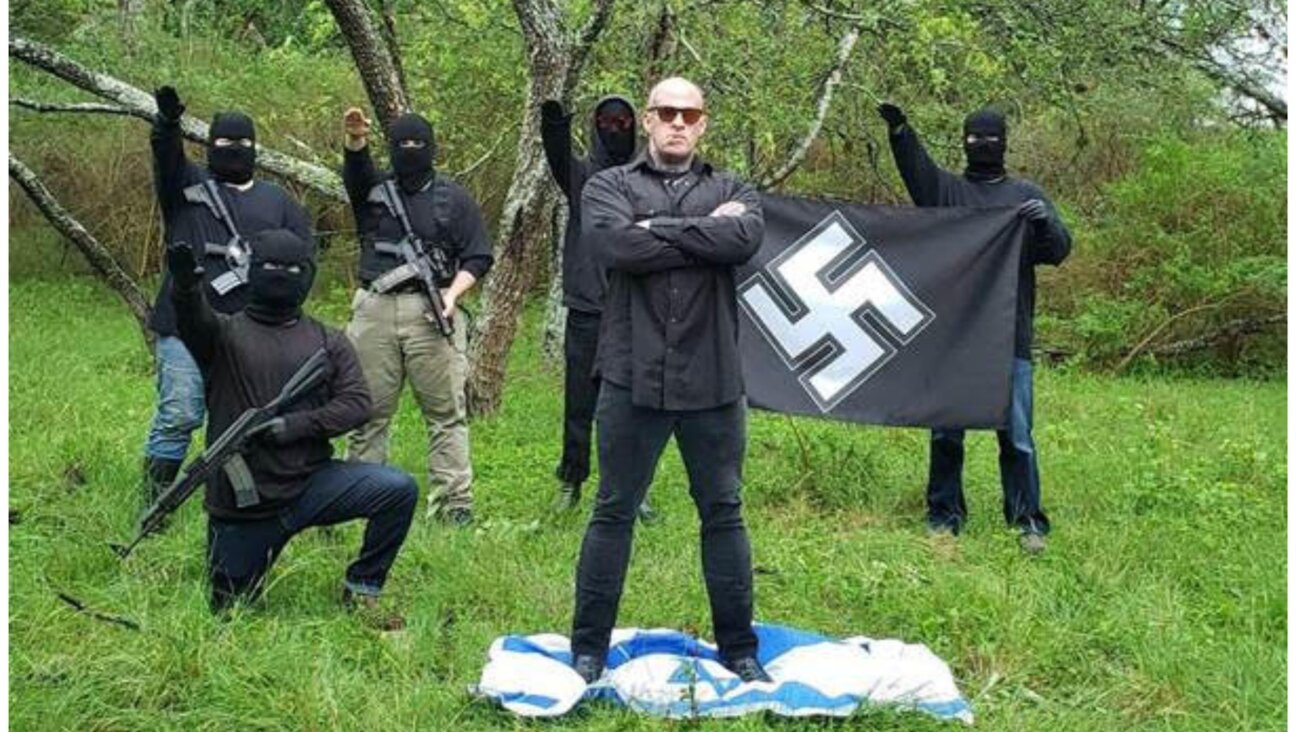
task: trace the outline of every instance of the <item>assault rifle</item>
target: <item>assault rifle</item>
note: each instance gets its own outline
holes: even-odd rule
[[[209,445],[157,499],[140,520],[138,534],[128,545],[110,544],[118,555],[124,560],[143,539],[161,529],[169,515],[178,509],[196,490],[223,469],[235,491],[236,503],[240,508],[256,505],[259,501],[249,468],[241,453],[251,438],[275,426],[274,420],[282,409],[320,384],[328,372],[328,353],[322,348],[312,355],[287,382],[276,397],[264,406],[247,409],[213,442]]]
[[[397,256],[403,260],[403,264],[391,270],[374,281],[371,287],[378,292],[385,292],[413,278],[431,306],[425,317],[436,326],[443,336],[450,339],[454,334],[453,322],[445,316],[445,304],[437,283],[452,278],[448,259],[444,250],[440,247],[423,241],[413,229],[401,196],[394,183],[389,180],[374,188],[370,201],[376,197],[401,224],[405,236],[395,244],[378,240],[373,245],[377,252]]]

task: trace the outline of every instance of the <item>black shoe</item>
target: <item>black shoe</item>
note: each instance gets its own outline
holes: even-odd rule
[[[457,507],[448,509],[444,514],[444,520],[449,524],[456,527],[465,527],[472,523],[473,519],[471,508]]]
[[[754,656],[749,656],[725,663],[725,666],[745,683],[753,683],[757,682],[772,683],[772,679]]]
[[[558,494],[554,502],[554,511],[563,512],[571,510],[577,507],[579,503],[581,495],[581,489],[580,484],[566,481],[562,481],[559,486],[558,490]]]
[[[573,661],[573,668],[587,684],[593,684],[600,678],[603,672],[604,666],[602,659],[593,655],[583,654],[576,656]]]
[[[145,457],[144,462],[140,501],[140,515],[149,510],[166,489],[170,487],[174,481],[182,466],[182,461],[151,457]],[[164,522],[161,528],[165,528],[168,522]]]
[[[653,510],[646,499],[639,505],[636,512],[638,520],[645,525],[651,525],[659,523],[662,520],[660,514]]]

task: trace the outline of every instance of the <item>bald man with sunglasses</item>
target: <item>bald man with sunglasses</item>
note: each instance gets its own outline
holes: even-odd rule
[[[574,669],[590,684],[602,674],[629,561],[636,509],[646,494],[666,443],[673,434],[684,462],[701,523],[702,563],[721,660],[743,682],[770,681],[756,656],[757,639],[752,627],[753,592],[750,546],[741,513],[741,474],[746,442],[746,404],[739,360],[735,269],[756,254],[765,228],[759,198],[754,188],[704,162],[695,152],[708,123],[702,90],[683,78],[670,78],[653,87],[642,123],[648,138],[648,149],[631,163],[599,172],[585,185],[582,198],[582,232],[607,271],[608,281],[595,368],[603,383],[596,411],[600,482],[594,510],[584,538],[577,575],[571,651]]]

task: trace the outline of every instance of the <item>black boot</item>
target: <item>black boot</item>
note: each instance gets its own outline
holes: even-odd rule
[[[144,474],[141,493],[141,513],[145,511],[155,503],[158,498],[174,481],[182,465],[181,461],[152,457],[146,457],[144,461]]]
[[[557,495],[553,505],[553,510],[557,512],[562,512],[569,511],[577,507],[579,503],[581,495],[581,488],[580,484],[566,481],[562,481],[559,486]]]

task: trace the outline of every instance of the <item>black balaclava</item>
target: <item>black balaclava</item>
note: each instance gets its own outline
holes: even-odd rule
[[[964,174],[968,179],[982,181],[1005,177],[1004,159],[1007,145],[1007,135],[1006,122],[1002,114],[990,108],[984,108],[969,115],[964,121],[964,148],[968,164]],[[975,134],[982,137],[996,136],[1000,139],[996,142],[982,140],[974,144],[967,143],[968,134]]]
[[[618,96],[607,96],[598,102],[591,117],[591,159],[599,169],[627,163],[634,156],[637,139],[635,108],[626,98]],[[597,117],[601,114],[617,113],[628,116],[630,124],[628,129],[620,130],[599,129]]]
[[[314,245],[285,228],[260,231],[251,241],[252,252],[249,273],[249,301],[245,309],[248,315],[257,321],[270,324],[281,324],[300,318],[302,305],[310,290],[315,272]],[[294,264],[301,270],[295,273],[286,268]],[[276,268],[265,268],[267,262]]]
[[[242,184],[248,182],[253,176],[256,155],[255,150],[255,131],[254,124],[250,117],[240,112],[223,112],[215,114],[209,130],[208,154],[208,167],[214,178],[223,183]],[[253,146],[246,148],[237,144],[224,147],[216,147],[213,141],[221,137],[232,139],[248,138],[253,141]]]
[[[433,130],[429,122],[419,114],[405,113],[392,122],[388,131],[391,165],[398,183],[406,193],[412,193],[422,188],[434,177],[435,141]],[[416,140],[424,143],[423,148],[402,148],[399,143],[405,140]]]

